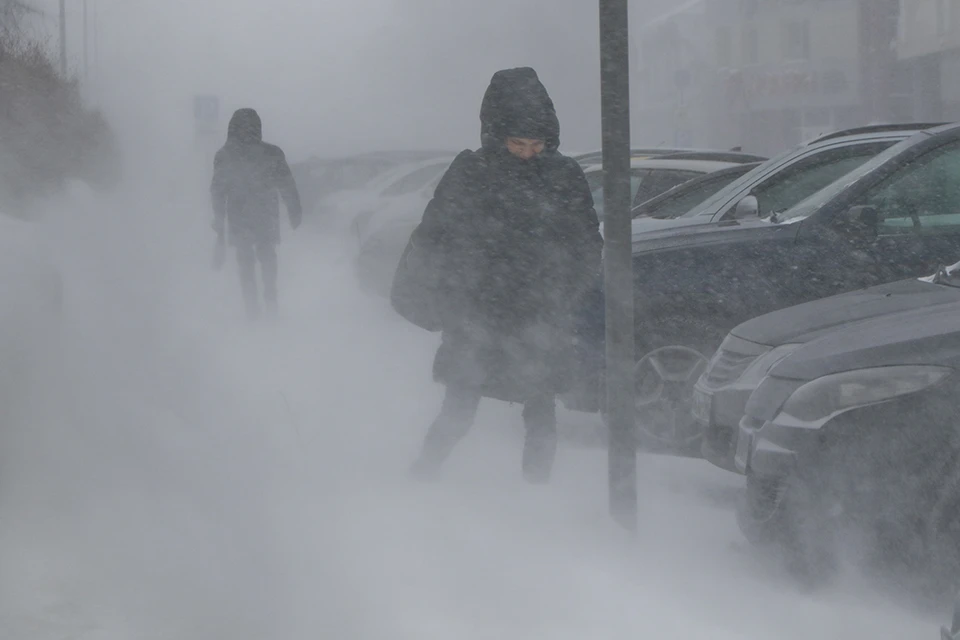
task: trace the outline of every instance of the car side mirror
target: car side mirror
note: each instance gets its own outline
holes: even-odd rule
[[[739,201],[736,206],[734,212],[735,219],[741,219],[759,216],[760,212],[759,202],[756,196],[752,195],[748,195]]]
[[[878,213],[875,207],[868,205],[858,205],[850,208],[844,213],[844,226],[856,233],[864,235],[872,236],[877,234],[879,219]]]

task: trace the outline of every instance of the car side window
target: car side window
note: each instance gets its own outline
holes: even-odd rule
[[[890,146],[892,142],[874,143],[851,145],[818,153],[803,159],[775,174],[750,192],[759,199],[759,217],[767,217],[772,213],[786,210],[830,184],[834,182]],[[729,218],[733,216],[735,209],[731,209],[724,217]]]
[[[698,177],[703,174],[695,171],[650,169],[638,189],[634,190],[633,206],[638,205],[694,178]]]
[[[604,191],[601,172],[595,172],[599,176],[595,179],[592,191],[594,206],[599,219],[603,220],[604,200]],[[631,193],[635,196],[644,181],[644,170],[634,170],[631,174]]]
[[[695,188],[684,187],[683,192],[660,202],[657,208],[647,211],[638,211],[643,215],[658,219],[674,219],[686,213],[728,184],[738,176],[730,175],[722,175],[717,177],[707,178],[697,184]]]
[[[870,195],[867,204],[876,208],[878,216],[878,233],[882,235],[894,235],[906,233],[937,233],[947,230],[955,231],[960,228],[960,142],[953,142],[925,155],[898,170]]]

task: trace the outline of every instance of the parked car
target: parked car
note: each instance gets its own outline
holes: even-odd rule
[[[355,217],[351,225],[358,247],[355,268],[361,286],[366,292],[384,296],[388,296],[394,272],[412,231],[420,221],[424,210],[453,157],[439,159],[406,167],[387,176],[359,200],[364,210]]]
[[[378,201],[376,210],[370,209],[354,221],[355,232],[361,247],[356,267],[362,284],[367,291],[380,295],[388,295],[396,267],[410,236],[422,217],[423,212],[443,172],[432,173],[425,167],[421,173],[410,172],[408,183],[410,188],[417,184],[416,190],[402,200]],[[736,165],[732,163],[700,160],[664,160],[653,158],[632,160],[631,179],[635,202],[641,202],[687,180]],[[599,165],[593,165],[584,170],[592,191],[598,214],[602,219],[603,203],[603,170]]]
[[[635,238],[649,231],[764,217],[789,208],[888,148],[918,132],[939,125],[909,124],[892,124],[865,127],[835,132],[800,145],[765,162],[740,178],[697,203],[693,203],[687,212],[658,222],[649,216],[634,216],[633,233]]]
[[[803,345],[839,328],[912,309],[928,308],[945,304],[960,303],[960,290],[952,280],[932,277],[913,278],[821,299],[765,314],[738,325],[726,337],[695,385],[693,403],[693,416],[703,428],[701,454],[715,466],[731,471],[737,471],[734,459],[737,432],[749,397],[775,364]]]
[[[805,572],[829,570],[834,564],[837,536],[854,536],[865,555],[924,569],[958,565],[960,504],[955,487],[960,450],[956,419],[960,408],[960,302],[914,309],[846,325],[801,346],[777,363],[752,394],[740,423],[735,463],[747,478],[746,493],[738,511],[738,523],[745,536],[755,543],[777,542]],[[959,265],[937,277],[960,287]]]
[[[428,161],[438,157],[453,156],[456,152],[423,150],[425,151],[392,151],[368,153],[345,157],[333,157],[325,158],[313,157],[291,164],[291,169],[297,184],[304,210],[309,212],[314,211],[322,200],[340,191],[359,190],[387,172],[405,164]]]
[[[676,160],[656,158],[632,158],[631,163],[631,182],[632,206],[638,205],[676,186],[698,177],[741,164],[724,161],[706,160]],[[603,208],[604,174],[602,164],[585,166],[584,171],[593,196],[595,209],[602,223],[603,217]]]
[[[642,446],[656,450],[700,456],[702,430],[692,418],[693,388],[722,339],[735,326],[755,316],[811,300],[926,273],[960,255],[960,218],[954,219],[952,211],[960,211],[960,183],[952,177],[960,173],[960,126],[949,125],[919,132],[864,163],[859,155],[857,168],[792,208],[754,217],[648,233],[634,239],[636,326],[637,427]],[[586,322],[583,340],[594,340],[602,351],[602,304]],[[573,409],[590,394],[577,389]],[[592,390],[603,386],[586,379]],[[785,182],[780,192],[793,189]],[[860,153],[846,147],[842,153]]]

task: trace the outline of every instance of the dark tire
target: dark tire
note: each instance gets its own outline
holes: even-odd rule
[[[823,507],[819,492],[814,484],[797,475],[784,478],[761,478],[748,476],[746,492],[737,510],[737,522],[742,533],[753,544],[774,546],[789,573],[806,587],[818,587],[829,581],[836,572],[837,562],[832,524]]]
[[[753,544],[758,545],[772,544],[781,538],[787,524],[784,502],[788,481],[782,478],[760,478],[751,475],[746,477],[746,488],[738,502],[736,514],[738,527],[746,539]]]
[[[693,419],[692,410],[693,387],[724,337],[712,326],[691,315],[678,315],[641,323],[636,340],[636,364],[634,373],[638,403],[636,432],[639,446],[645,450],[701,458],[702,431]],[[665,385],[651,375],[651,367],[643,365],[653,358],[662,361],[664,370],[674,369],[682,375],[682,370],[689,369],[690,375],[685,381],[671,380]],[[656,394],[663,396],[657,401],[653,401]]]

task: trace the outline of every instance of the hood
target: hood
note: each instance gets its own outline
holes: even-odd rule
[[[250,108],[243,108],[236,111],[231,118],[228,127],[228,140],[244,143],[262,142],[262,122],[260,117],[254,109]]]
[[[770,371],[772,376],[805,381],[840,372],[868,368],[899,365],[934,365],[960,367],[960,302],[891,314],[845,327],[830,333],[799,348]]]
[[[526,67],[498,71],[493,76],[483,98],[480,113],[482,146],[490,150],[502,147],[507,137],[518,137],[544,140],[548,151],[556,150],[560,143],[560,127],[553,102],[534,69]]]
[[[812,341],[843,326],[910,310],[918,310],[945,304],[960,303],[960,289],[941,285],[934,285],[915,278],[896,282],[834,296],[783,309],[754,318],[734,328],[730,334],[748,341],[773,347],[790,343],[804,343]]]

